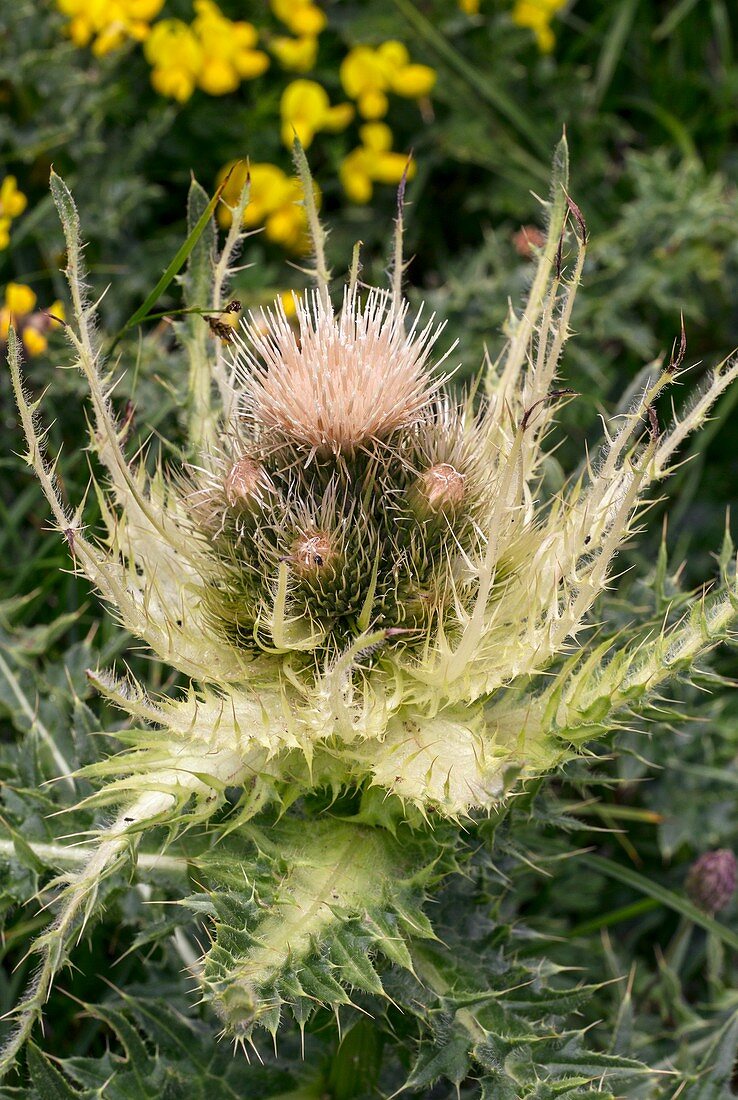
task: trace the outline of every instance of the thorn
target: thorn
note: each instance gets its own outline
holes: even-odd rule
[[[556,277],[558,281],[561,278],[563,262],[563,246],[565,227],[562,227],[557,248],[555,263]]]
[[[124,411],[123,418],[119,431],[120,443],[124,445],[132,433],[135,424],[136,416],[136,411],[133,402],[129,399],[126,403]]]
[[[521,431],[525,431],[529,425],[531,417],[536,408],[550,401],[558,399],[565,396],[578,396],[577,390],[569,389],[551,390],[549,394],[535,402],[525,411],[519,425]]]
[[[672,373],[676,372],[684,360],[687,347],[686,334],[685,330],[683,313],[680,313],[680,320],[681,318],[679,345],[678,352],[676,349],[676,340],[674,341],[670,361],[666,368],[667,372]]]
[[[398,220],[402,221],[405,202],[405,195],[408,178],[408,174],[413,160],[413,151],[411,148],[397,189],[397,212]]]

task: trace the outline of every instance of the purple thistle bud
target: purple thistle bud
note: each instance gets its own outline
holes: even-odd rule
[[[685,884],[686,892],[695,905],[707,912],[714,913],[723,910],[729,903],[735,891],[738,866],[734,853],[729,849],[721,849],[705,853],[694,862],[688,873]]]

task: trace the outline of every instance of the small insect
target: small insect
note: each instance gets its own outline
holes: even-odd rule
[[[213,336],[227,343],[231,341],[234,330],[237,326],[242,307],[241,302],[235,299],[230,302],[220,314],[213,316],[205,316],[204,319],[207,323]]]

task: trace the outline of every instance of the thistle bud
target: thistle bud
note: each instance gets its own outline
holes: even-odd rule
[[[336,551],[335,546],[329,535],[324,532],[318,531],[311,534],[302,536],[294,542],[289,560],[296,573],[302,577],[308,578],[327,565],[335,558]]]
[[[224,482],[224,492],[226,500],[229,506],[247,508],[257,501],[260,495],[260,490],[264,487],[265,475],[262,465],[245,455],[233,465],[227,475]]]
[[[428,469],[419,479],[418,492],[424,506],[434,512],[438,512],[453,509],[462,503],[465,493],[465,476],[449,463],[439,463]]]
[[[685,886],[689,898],[700,908],[706,912],[713,913],[723,910],[729,903],[735,891],[738,866],[734,853],[728,849],[721,849],[705,853],[694,862],[687,875]]]

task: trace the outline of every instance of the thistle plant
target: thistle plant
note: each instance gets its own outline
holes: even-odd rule
[[[657,407],[684,375],[684,341],[668,360],[650,365],[578,469],[552,491],[548,474],[555,410],[575,396],[558,379],[588,242],[584,218],[568,194],[566,144],[556,150],[546,237],[526,304],[508,320],[508,340],[498,360],[487,359],[469,391],[459,394],[443,328],[403,299],[403,210],[400,196],[388,288],[364,286],[356,252],[344,287],[331,278],[304,154],[296,152],[314,253],[314,289],[295,301],[294,322],[278,303],[233,325],[184,314],[175,329],[189,361],[188,442],[168,464],[151,455],[126,455],[124,429],[114,411],[114,378],[86,291],[78,216],[70,193],[57,175],[50,184],[65,232],[72,315],[67,331],[91,400],[89,447],[99,463],[93,486],[106,531],[97,538],[86,528],[82,506],[65,503],[33,401],[22,386],[18,339],[9,334],[10,368],[29,456],[73,560],[127,630],[186,682],[177,694],[154,697],[129,674],[90,670],[98,691],[129,716],[123,751],[83,770],[96,787],[87,804],[109,811],[81,868],[54,883],[56,920],[36,943],[40,964],[0,1063],[6,1070],[41,1012],[55,975],[95,912],[102,881],[132,861],[146,832],[164,825],[169,843],[207,825],[218,860],[218,883],[187,903],[212,920],[211,945],[193,969],[203,994],[232,1038],[245,1045],[291,1012],[302,1028],[318,1005],[342,1006],[362,994],[381,997],[387,967],[404,968],[437,992],[438,975],[416,946],[434,935],[422,905],[435,880],[453,867],[463,827],[503,808],[525,784],[586,751],[587,742],[631,722],[669,679],[687,675],[700,655],[728,635],[737,610],[734,564],[723,554],[721,581],[667,625],[640,622],[625,630],[601,619],[598,600],[615,582],[619,552],[639,527],[655,492],[678,462],[679,448],[738,373],[738,363],[725,361],[663,428]],[[187,308],[222,314],[242,241],[247,180],[220,251],[211,224],[192,252],[184,287]],[[480,1061],[490,1025],[468,1008],[459,1011],[469,1048]],[[201,223],[208,198],[193,184],[190,223]]]

